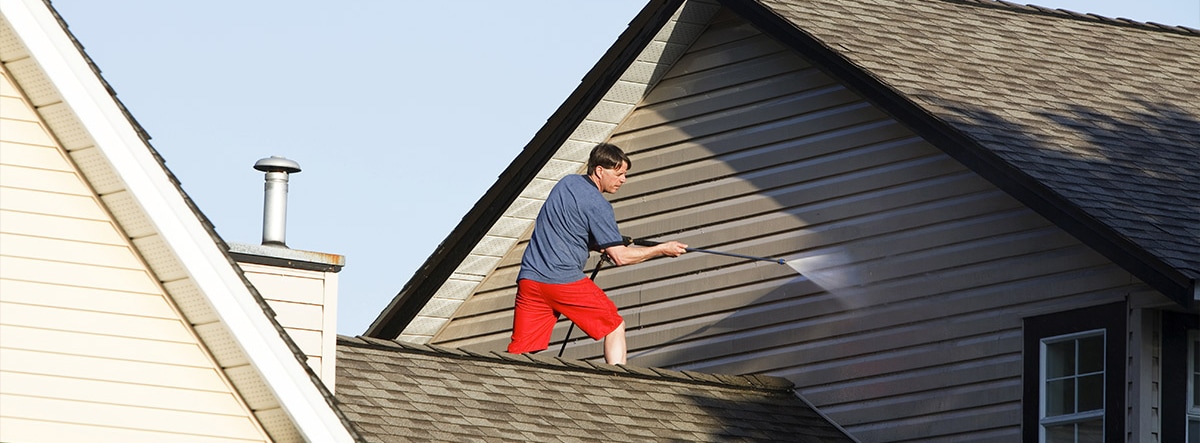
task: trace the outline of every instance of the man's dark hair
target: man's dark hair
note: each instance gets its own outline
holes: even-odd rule
[[[632,163],[627,155],[618,146],[608,143],[601,143],[594,147],[590,154],[587,166],[587,174],[594,172],[596,166],[612,169],[618,168],[623,161],[630,170],[632,167]]]

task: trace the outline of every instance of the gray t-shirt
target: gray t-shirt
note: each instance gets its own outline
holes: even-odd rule
[[[605,199],[595,183],[585,175],[571,175],[560,180],[550,192],[535,221],[535,225],[530,242],[523,256],[521,269],[516,279],[528,279],[544,283],[561,284],[575,282],[585,277],[584,270],[590,249],[600,249],[623,244],[611,204]]]

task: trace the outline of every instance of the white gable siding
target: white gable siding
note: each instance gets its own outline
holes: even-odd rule
[[[144,135],[115,97],[48,3],[41,0],[0,0],[0,57],[12,94],[28,103],[27,113],[38,117],[45,133],[57,141],[60,156],[68,158],[92,192],[90,198],[129,242],[130,252],[146,265],[141,271],[172,306],[222,373],[272,441],[353,441],[354,435],[313,372],[304,365],[282,327],[265,314],[265,305],[231,261],[219,238],[170,175]],[[82,196],[50,192],[30,195],[30,189],[19,188],[7,193],[48,208],[75,207],[42,200],[78,201]],[[113,266],[96,266],[90,276],[109,282],[125,282],[110,278],[124,270]],[[14,143],[39,145],[23,139],[31,131],[13,131]],[[37,261],[38,269],[62,265],[52,260]],[[62,270],[50,274],[65,278],[79,278]]]
[[[168,297],[91,189],[12,82],[8,71],[3,69],[0,84],[0,378],[0,441],[269,441],[265,433]]]

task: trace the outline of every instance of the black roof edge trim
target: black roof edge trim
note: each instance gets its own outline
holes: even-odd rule
[[[625,31],[585,76],[578,87],[554,113],[518,156],[502,173],[497,181],[463,218],[371,325],[363,335],[374,338],[394,339],[401,333],[463,260],[536,174],[625,71],[682,4],[684,0],[653,0],[633,18]]]
[[[1193,281],[1183,274],[1114,231],[1029,176],[1006,162],[967,136],[905,97],[790,22],[756,1],[719,0],[722,5],[752,23],[763,32],[812,60],[815,65],[847,83],[850,88],[944,152],[1106,257],[1183,307],[1191,309],[1194,304]]]

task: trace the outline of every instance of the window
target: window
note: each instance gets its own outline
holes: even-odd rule
[[[1162,385],[1161,395],[1162,409],[1162,442],[1174,442],[1200,443],[1200,334],[1196,333],[1200,322],[1200,317],[1193,313],[1186,313],[1165,311],[1162,315],[1162,332],[1161,365]]]
[[[1082,333],[1043,339],[1041,347],[1041,386],[1040,441],[1056,443],[1102,442],[1104,437],[1105,349],[1105,337],[1103,329]]]
[[[1079,443],[1123,441],[1125,406],[1124,399],[1127,307],[1122,302],[1027,318],[1024,322],[1022,441],[1048,443]]]
[[[1193,329],[1189,335],[1189,352],[1188,359],[1189,363],[1188,372],[1189,378],[1188,382],[1187,439],[1186,441],[1190,443],[1200,443],[1200,335]]]

